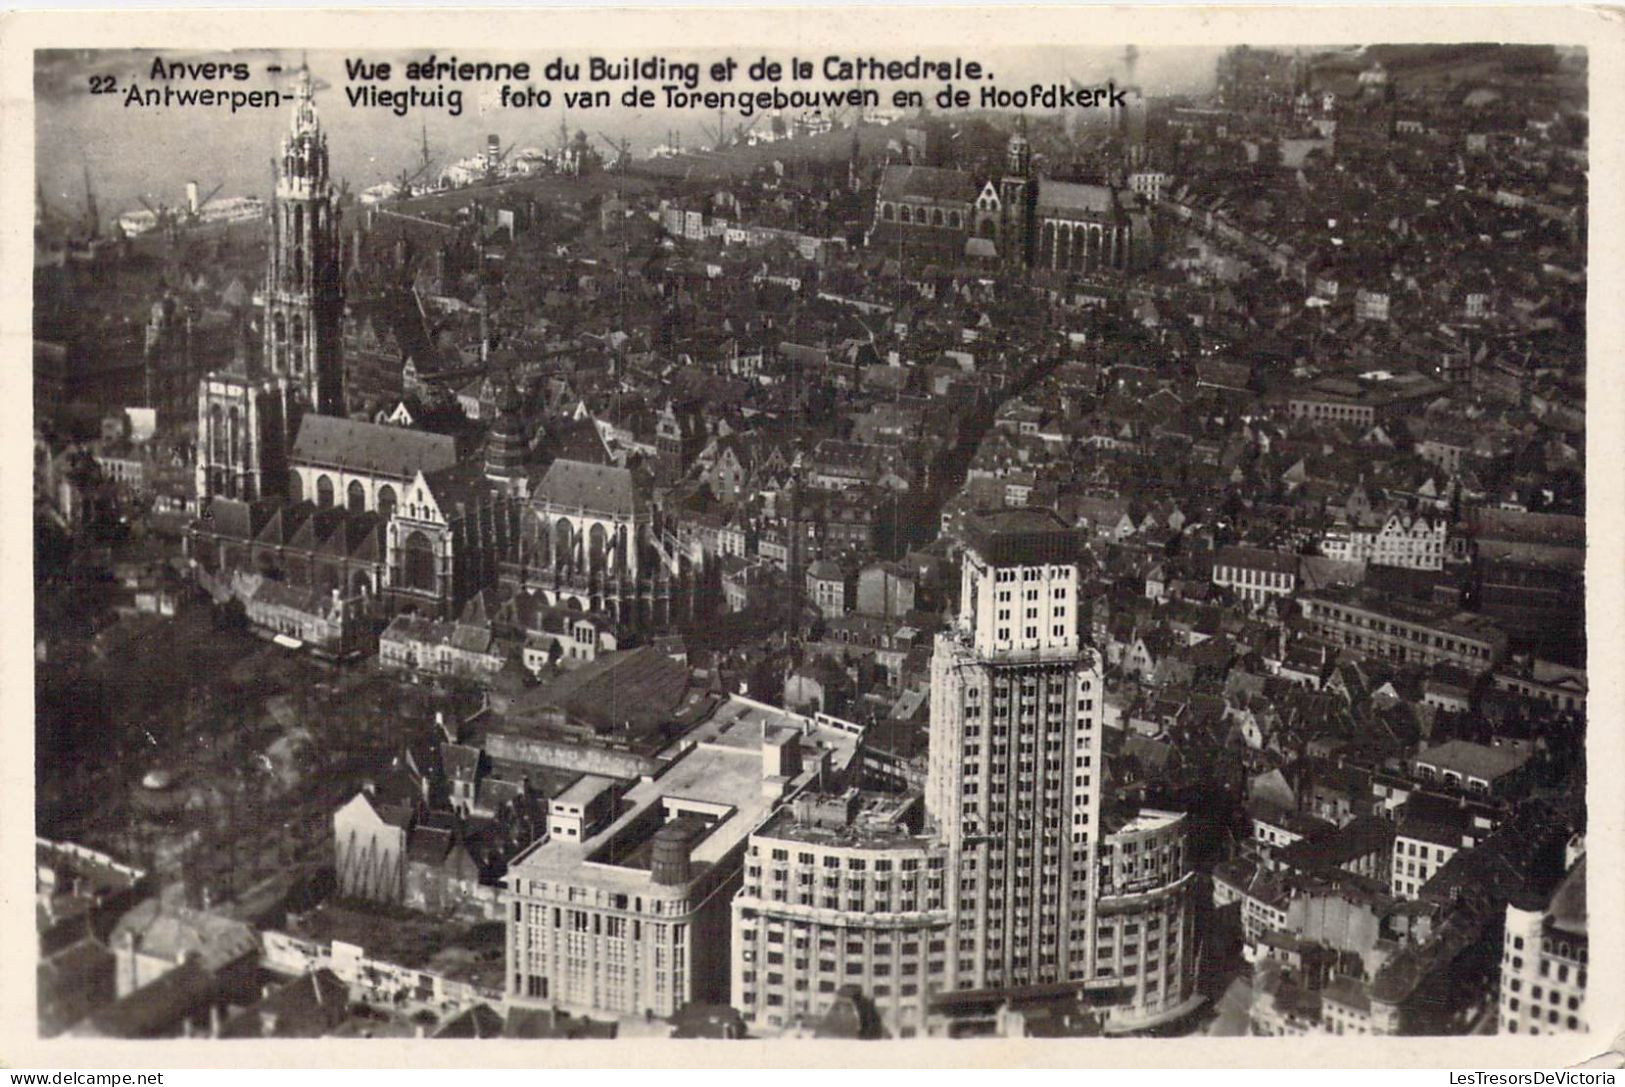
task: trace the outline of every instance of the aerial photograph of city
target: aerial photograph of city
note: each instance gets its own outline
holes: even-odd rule
[[[59,49],[33,54],[33,630],[36,1033],[46,1039],[1003,1039],[1575,1034],[1620,1026],[1588,1017],[1585,607],[1588,51],[1521,43],[990,47],[982,57],[645,52]]]

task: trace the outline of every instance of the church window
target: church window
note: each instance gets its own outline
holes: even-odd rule
[[[396,494],[392,486],[386,484],[379,489],[377,497],[377,507],[381,518],[387,521],[392,517],[397,504]]]
[[[568,519],[562,518],[554,524],[554,562],[557,567],[573,566],[573,558],[574,544],[572,526]]]
[[[404,545],[403,578],[408,588],[432,591],[436,588],[434,549],[429,539],[422,531],[414,531],[408,535]]]
[[[334,485],[332,480],[326,473],[317,477],[316,492],[316,504],[323,509],[334,505]]]
[[[911,206],[905,205],[901,205],[899,211],[900,221],[905,224],[912,223],[913,219]]]
[[[888,221],[895,221],[897,218],[897,209],[895,205],[889,202],[882,203],[882,217]]]
[[[363,512],[366,508],[366,498],[365,489],[359,480],[352,480],[347,488],[347,507],[352,512]]]
[[[223,423],[223,413],[219,404],[215,404],[210,407],[210,444],[212,459],[217,463],[225,461],[226,456],[226,435]]]
[[[594,573],[603,572],[606,556],[606,530],[602,524],[594,524],[588,532],[590,570]]]

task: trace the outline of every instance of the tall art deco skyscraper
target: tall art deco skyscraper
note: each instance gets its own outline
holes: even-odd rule
[[[1008,510],[976,516],[968,526],[957,622],[937,638],[932,663],[931,733],[926,808],[949,847],[950,901],[957,907],[950,989],[1001,989],[1090,979],[1096,897],[1091,882],[1099,849],[1102,685],[1099,655],[1078,641],[1077,534],[1049,511]]]
[[[958,620],[935,641],[924,826],[913,823],[916,796],[838,791],[831,795],[808,794],[752,835],[741,889],[733,902],[732,999],[753,1028],[769,1032],[827,1014],[841,992],[854,986],[873,1003],[886,1031],[898,1035],[970,1036],[1023,1030],[1011,1008],[1044,1004],[1083,1011],[1107,1033],[1128,1033],[1172,1024],[1198,1008],[1195,873],[1186,854],[1186,816],[1102,796],[1102,669],[1099,654],[1079,640],[1078,535],[1052,512],[1019,508],[973,515],[965,525]]]

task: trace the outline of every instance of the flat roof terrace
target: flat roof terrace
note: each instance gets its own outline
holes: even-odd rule
[[[816,779],[823,756],[828,756],[834,770],[843,769],[854,756],[858,737],[788,712],[740,698],[731,698],[708,720],[664,754],[670,768],[635,783],[621,799],[617,816],[597,833],[581,841],[549,839],[515,860],[509,871],[513,878],[589,882],[613,890],[640,892],[648,888],[647,841],[665,822],[686,812],[713,821],[689,854],[695,876],[724,859],[764,822],[780,801]],[[786,740],[794,733],[802,751],[801,770],[792,778],[773,781],[764,776],[763,741]]]

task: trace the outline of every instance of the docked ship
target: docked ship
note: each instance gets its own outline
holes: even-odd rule
[[[127,237],[137,237],[169,225],[187,227],[198,225],[255,221],[265,218],[266,203],[257,196],[216,197],[219,186],[206,197],[200,199],[198,183],[187,182],[185,207],[174,209],[161,204],[156,208],[142,200],[143,208],[122,212],[116,221]]]

